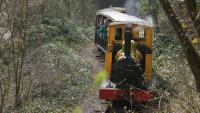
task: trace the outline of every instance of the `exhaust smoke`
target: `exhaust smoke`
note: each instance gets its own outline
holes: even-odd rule
[[[137,9],[137,7],[139,0],[126,0],[125,4],[124,5],[124,6],[127,10],[127,14],[134,16],[138,16],[138,13],[141,17],[141,13],[140,15]],[[142,15],[143,19],[148,23],[145,23],[149,26],[153,27],[154,25],[153,18],[151,16],[147,15]]]
[[[136,16],[137,14],[136,3],[137,5],[138,0],[126,0],[125,4],[124,5],[124,6],[127,10],[127,14]]]

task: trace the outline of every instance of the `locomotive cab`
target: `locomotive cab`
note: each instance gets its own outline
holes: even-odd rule
[[[150,81],[152,77],[152,46],[153,28],[150,26],[138,25],[130,23],[116,22],[114,22],[110,24],[108,30],[108,39],[107,46],[105,54],[105,68],[106,72],[110,75],[112,75],[113,70],[113,66],[119,56],[120,49],[122,51],[124,51],[124,44],[127,34],[126,36],[127,29],[130,31],[131,35],[131,46],[131,55],[132,57],[136,57],[135,60],[141,60],[141,65],[143,66],[145,79],[146,81]],[[120,53],[123,54],[124,52]],[[140,35],[142,34],[143,36]]]

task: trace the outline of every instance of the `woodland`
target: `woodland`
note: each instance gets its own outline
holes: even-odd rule
[[[153,111],[156,113],[200,113],[200,21],[200,0],[0,0],[0,113],[94,113],[101,110],[102,106],[98,98],[98,89],[96,85],[95,80],[97,73],[103,69],[103,63],[95,58],[96,46],[94,45],[95,21],[95,12],[101,9],[111,7],[125,7],[130,14],[151,22],[153,23],[154,27],[153,54],[153,68],[158,77],[155,81],[159,88],[156,90],[160,94],[158,107]]]

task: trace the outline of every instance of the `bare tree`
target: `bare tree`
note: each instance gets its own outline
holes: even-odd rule
[[[28,0],[9,0],[11,1],[7,1],[7,12],[6,12],[8,15],[8,23],[10,27],[11,36],[10,39],[11,43],[10,44],[11,49],[10,54],[11,54],[12,62],[14,70],[15,86],[15,106],[18,107],[21,105],[22,101],[22,88],[21,83],[22,85],[23,69],[24,59],[26,48],[26,43],[27,28],[28,10]]]
[[[19,72],[17,73],[18,72],[15,73],[16,81],[16,93],[15,102],[16,106],[20,106],[21,102],[20,95],[21,97],[20,90],[21,81],[22,77],[21,79],[22,75],[22,70],[24,62],[25,53],[26,47],[26,40],[27,30],[26,32],[27,27],[28,11],[28,0],[23,0],[21,4],[22,6],[21,12],[22,14],[21,20],[20,24],[21,22],[21,27],[19,37],[20,38],[22,42],[19,43],[22,43],[18,45],[18,46],[20,50],[21,54],[18,55],[18,57],[22,60],[19,62],[15,63],[17,68],[14,68]]]

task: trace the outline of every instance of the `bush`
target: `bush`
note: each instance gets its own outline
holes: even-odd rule
[[[32,26],[28,33],[29,38],[28,39],[28,44],[33,48],[40,46],[45,43],[55,41],[55,36],[57,40],[59,36],[60,37],[62,38],[59,40],[62,40],[69,44],[74,43],[80,43],[78,44],[84,43],[90,41],[93,37],[93,27],[87,26],[77,26],[72,20],[65,18],[66,19],[62,19],[54,18],[56,19],[51,19],[44,17],[46,18],[43,18],[40,25]]]
[[[84,60],[80,56],[76,55],[72,48],[65,45],[65,43],[57,41],[59,42],[46,44],[36,49],[32,52],[26,57],[26,61],[30,61],[26,65],[31,68],[24,71],[29,71],[28,77],[32,82],[32,86],[30,96],[27,102],[23,104],[21,112],[31,113],[36,112],[61,112],[59,113],[67,112],[71,112],[72,108],[76,106],[83,96],[87,89],[92,83],[92,77],[90,71],[90,66],[86,64]]]

